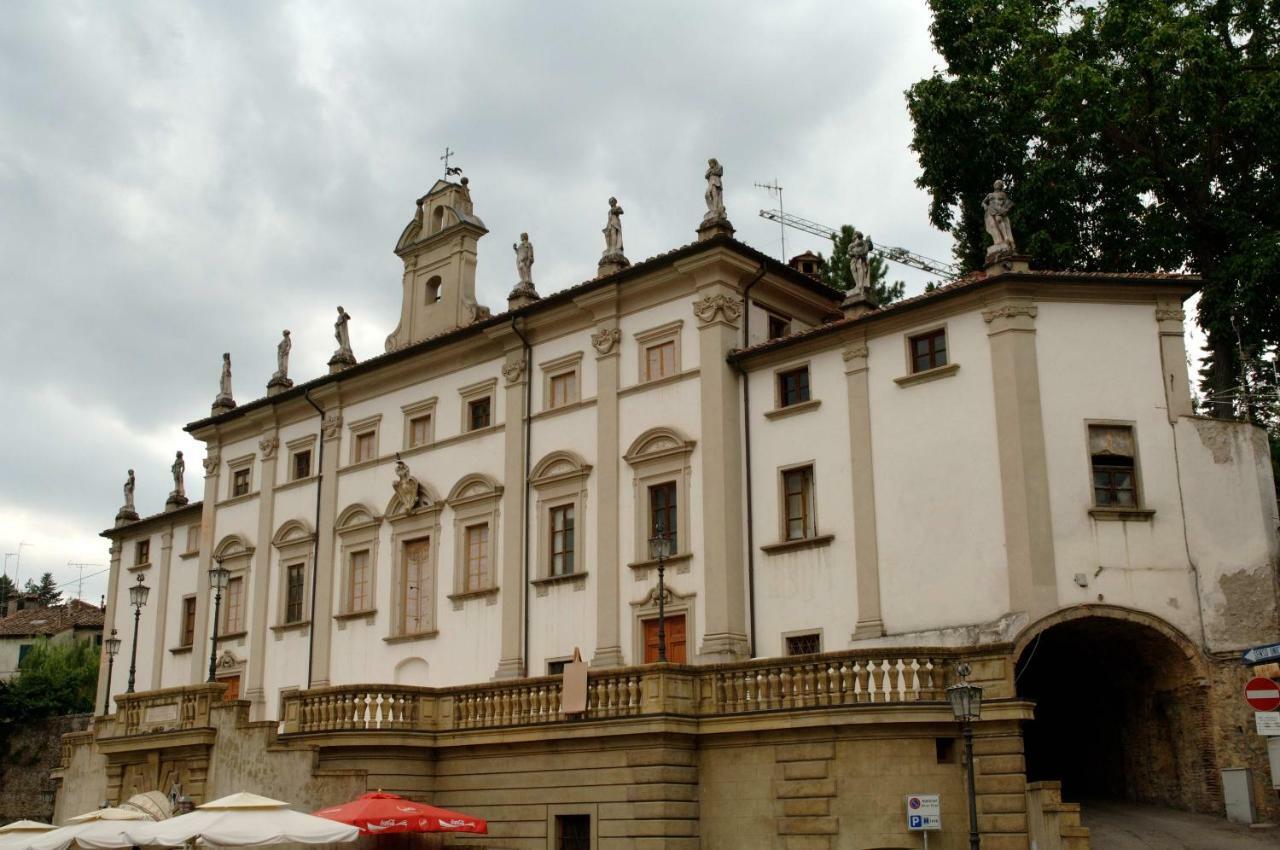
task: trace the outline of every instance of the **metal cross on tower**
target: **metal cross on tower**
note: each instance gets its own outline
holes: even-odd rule
[[[459,167],[449,167],[449,158],[455,154],[447,145],[444,154],[439,158],[443,161],[445,169],[445,177],[456,175],[460,175],[463,170]]]

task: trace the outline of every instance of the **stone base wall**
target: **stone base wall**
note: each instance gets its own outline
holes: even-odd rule
[[[1205,811],[1225,816],[1220,773],[1221,768],[1246,767],[1252,769],[1253,795],[1259,820],[1274,823],[1280,822],[1280,793],[1273,789],[1265,738],[1257,733],[1253,711],[1244,700],[1244,686],[1250,677],[1264,672],[1242,666],[1238,654],[1215,656],[1209,661],[1210,677],[1206,691],[1207,710],[1196,720],[1213,744],[1213,752],[1204,758],[1214,761],[1203,765]]]
[[[91,716],[86,714],[55,717],[29,724],[14,731],[8,740],[7,752],[0,754],[0,824],[23,819],[29,819],[48,822],[53,818],[57,785],[50,777],[51,772],[59,766],[62,750],[62,735],[86,729]]]

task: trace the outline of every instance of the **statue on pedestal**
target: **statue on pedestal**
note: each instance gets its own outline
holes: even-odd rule
[[[124,503],[118,511],[115,519],[117,526],[129,522],[138,520],[139,516],[134,505],[135,477],[134,470],[129,468],[127,478],[123,487]]]
[[[174,462],[171,467],[175,487],[166,500],[166,509],[173,509],[177,507],[185,506],[188,502],[185,492],[184,478],[185,474],[185,463],[182,451],[177,451]]]
[[[212,406],[213,416],[223,413],[237,407],[232,394],[231,367],[231,356],[229,352],[223,354],[223,360],[218,393]]]
[[[289,357],[292,345],[289,329],[285,329],[282,333],[282,338],[277,347],[277,369],[273,374],[267,385],[269,396],[294,386],[293,382],[288,376]]]
[[[539,298],[532,280],[532,266],[534,262],[534,250],[527,233],[521,233],[519,243],[513,243],[513,248],[519,280],[508,296],[508,303],[514,308]]]
[[[849,265],[853,286],[850,292],[851,296],[867,299],[872,298],[872,289],[871,272],[869,262],[869,255],[873,247],[871,239],[860,231],[855,231],[848,249]]]
[[[1001,180],[996,180],[993,185],[993,191],[985,196],[982,203],[984,211],[984,226],[994,242],[987,250],[988,261],[1000,255],[1017,253],[1009,215],[1014,205],[1005,190],[1005,183]]]
[[[394,490],[405,513],[412,513],[418,506],[421,496],[421,489],[418,480],[410,475],[410,471],[397,452],[395,470],[397,478],[393,485]]]
[[[704,223],[727,219],[723,198],[723,167],[715,158],[711,158],[704,176],[707,184],[704,198],[708,209],[703,219]]]
[[[357,361],[352,350],[349,337],[348,324],[351,318],[340,304],[337,308],[337,318],[334,324],[335,332],[335,338],[338,343],[338,348],[328,363],[331,373],[356,365]]]
[[[630,265],[624,253],[621,219],[624,212],[615,197],[610,197],[606,225],[603,230],[606,246],[598,265],[600,275],[610,274],[622,270]]]

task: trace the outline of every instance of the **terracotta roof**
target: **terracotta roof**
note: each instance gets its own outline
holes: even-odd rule
[[[716,236],[709,239],[692,242],[646,259],[615,273],[591,279],[553,293],[519,309],[501,312],[467,326],[450,330],[398,349],[373,356],[339,373],[322,375],[274,396],[265,396],[238,406],[228,412],[198,420],[186,425],[184,430],[189,432],[211,424],[229,421],[250,411],[305,395],[308,390],[333,382],[348,379],[380,367],[448,343],[481,333],[486,329],[511,322],[513,318],[530,315],[571,300],[576,296],[603,286],[622,283],[677,260],[714,248],[728,248],[764,266],[771,272],[832,301],[833,310],[844,294],[730,236]]]
[[[98,606],[74,599],[65,604],[57,606],[29,608],[0,619],[0,637],[52,636],[74,628],[91,629],[102,629],[104,622],[104,613]]]
[[[967,291],[978,289],[989,283],[1001,282],[1013,279],[1042,279],[1146,283],[1151,282],[1179,282],[1196,285],[1201,279],[1198,275],[1158,272],[1092,272],[1076,270],[1030,270],[1003,274],[989,277],[984,271],[974,271],[939,286],[933,290],[900,300],[884,307],[853,318],[845,317],[786,336],[760,343],[731,353],[730,360],[744,359],[766,351],[782,348],[810,338],[833,332],[845,327],[872,322],[884,316],[896,314],[915,307],[924,302],[939,300]]]

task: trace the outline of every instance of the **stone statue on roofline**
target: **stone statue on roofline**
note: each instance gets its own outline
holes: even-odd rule
[[[532,266],[535,260],[534,249],[527,232],[521,232],[519,243],[513,243],[513,248],[518,276],[518,283],[508,295],[509,309],[518,309],[541,298],[536,291],[532,276]]]
[[[606,225],[602,232],[605,238],[605,250],[599,262],[599,272],[601,276],[619,271],[631,265],[624,254],[621,219],[624,211],[615,197],[610,197]]]
[[[231,363],[231,356],[229,352],[223,354],[222,368],[220,377],[219,392],[212,405],[212,415],[219,415],[235,408],[236,404],[232,394]]]
[[[185,471],[185,462],[182,451],[177,451],[171,470],[174,482],[174,488],[166,500],[165,506],[166,510],[172,510],[187,505],[189,501],[185,495],[185,485],[184,481]]]
[[[848,249],[849,266],[853,285],[850,294],[867,300],[872,298],[872,286],[869,256],[873,246],[872,240],[860,231],[855,231]]]
[[[124,501],[115,518],[117,526],[130,522],[138,520],[139,516],[136,510],[134,502],[135,482],[135,474],[133,469],[129,469],[126,481],[123,486]]]
[[[339,346],[329,361],[330,373],[338,372],[355,365],[357,361],[351,347],[349,335],[348,324],[351,318],[340,304],[337,308],[337,318],[334,325],[335,329],[335,338]]]
[[[282,338],[277,347],[277,369],[273,374],[267,385],[268,395],[273,395],[293,386],[293,382],[288,376],[289,360],[292,344],[289,330],[285,329],[282,333]]]
[[[987,194],[982,202],[985,228],[993,240],[993,244],[988,248],[986,256],[988,262],[1006,254],[1013,254],[1017,251],[1010,220],[1010,213],[1014,205],[1006,191],[1004,181],[997,179],[993,185],[993,191]]]
[[[734,229],[728,219],[724,202],[723,179],[724,168],[716,158],[710,158],[704,176],[706,183],[704,198],[707,210],[697,231],[700,241],[720,235],[732,236]]]

